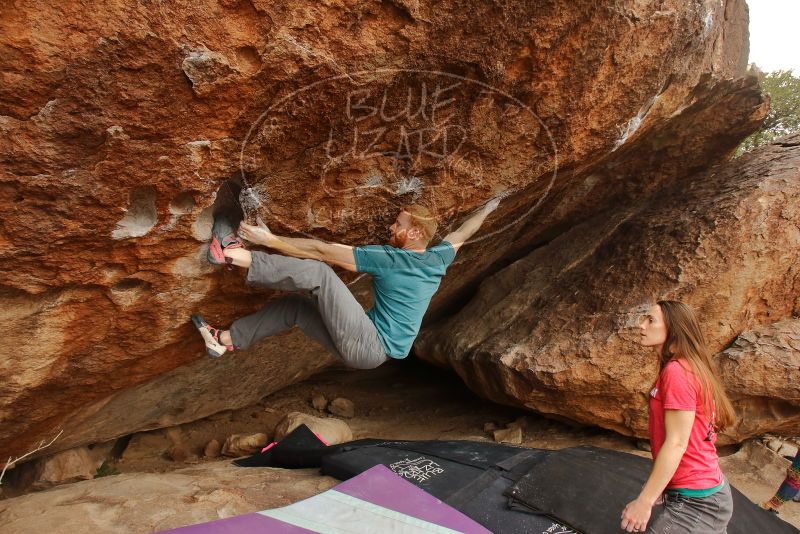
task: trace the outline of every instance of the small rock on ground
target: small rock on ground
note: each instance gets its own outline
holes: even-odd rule
[[[324,411],[328,404],[328,402],[325,396],[321,394],[315,394],[312,398],[312,405],[316,410],[320,411]]]
[[[221,450],[221,446],[218,440],[214,439],[208,442],[204,449],[204,456],[208,458],[215,458],[220,456]]]
[[[501,429],[493,431],[493,437],[496,442],[500,442],[514,444],[521,444],[523,436],[522,429],[516,425],[505,429]]]
[[[329,445],[333,445],[342,443],[353,440],[352,431],[347,423],[341,420],[333,418],[322,418],[316,417],[300,412],[290,412],[286,417],[279,422],[274,431],[275,441],[279,441],[300,425],[304,424],[315,433]]]
[[[346,418],[352,418],[355,414],[354,406],[353,402],[348,399],[339,397],[333,400],[328,408],[329,412],[335,415]]]
[[[222,449],[222,454],[231,457],[238,457],[253,454],[262,448],[267,444],[268,438],[266,434],[261,433],[255,434],[235,434],[228,437]]]

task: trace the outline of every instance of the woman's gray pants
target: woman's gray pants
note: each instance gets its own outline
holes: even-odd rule
[[[286,296],[267,303],[260,311],[239,319],[232,324],[230,331],[234,347],[246,348],[258,340],[289,329],[296,325],[308,336],[317,341],[332,354],[340,358],[350,367],[368,369],[376,367],[388,360],[374,324],[344,283],[327,264],[316,260],[301,259],[253,251],[251,265],[247,273],[246,281],[247,285],[260,285],[271,289],[307,293]]]
[[[733,503],[730,485],[726,478],[723,488],[708,497],[694,498],[673,494],[665,494],[663,513],[648,527],[647,534],[724,534],[733,512]]]

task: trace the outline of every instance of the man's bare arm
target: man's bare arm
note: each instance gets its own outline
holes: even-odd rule
[[[465,221],[456,231],[452,232],[445,236],[444,240],[449,242],[457,253],[459,248],[475,234],[481,226],[489,214],[496,210],[501,199],[498,197],[490,201]]]
[[[304,259],[313,259],[339,266],[350,271],[356,271],[353,247],[341,244],[329,243],[314,239],[285,237],[275,235],[264,226],[254,226],[242,223],[239,230],[239,235],[243,238],[252,243],[270,248],[288,256]]]

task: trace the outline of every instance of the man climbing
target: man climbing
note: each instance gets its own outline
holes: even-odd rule
[[[229,330],[212,329],[198,314],[191,318],[204,339],[209,356],[218,357],[229,351],[246,348],[261,339],[289,329],[295,325],[350,367],[365,369],[374,368],[391,358],[404,358],[408,355],[430,301],[458,250],[480,227],[486,218],[500,204],[498,197],[488,203],[436,246],[427,248],[437,229],[437,223],[426,208],[417,204],[404,208],[389,229],[391,237],[388,244],[354,247],[311,239],[283,237],[273,234],[265,225],[240,224],[238,236],[251,243],[272,249],[280,254],[246,250],[230,226],[223,230],[216,229],[209,255],[211,263],[236,265],[247,269],[246,283],[296,293],[270,302],[259,311],[234,321]],[[335,265],[350,271],[372,274],[374,305],[367,313],[328,264]]]

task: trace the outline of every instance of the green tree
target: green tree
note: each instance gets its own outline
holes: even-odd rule
[[[95,473],[94,478],[98,478],[107,476],[116,475],[120,474],[120,473],[115,466],[107,461],[103,461],[100,467],[97,468]]]
[[[779,70],[762,75],[761,82],[763,91],[769,94],[771,100],[769,112],[760,129],[744,140],[737,150],[737,155],[751,150],[756,147],[788,134],[800,131],[800,77],[794,76],[791,70]]]

